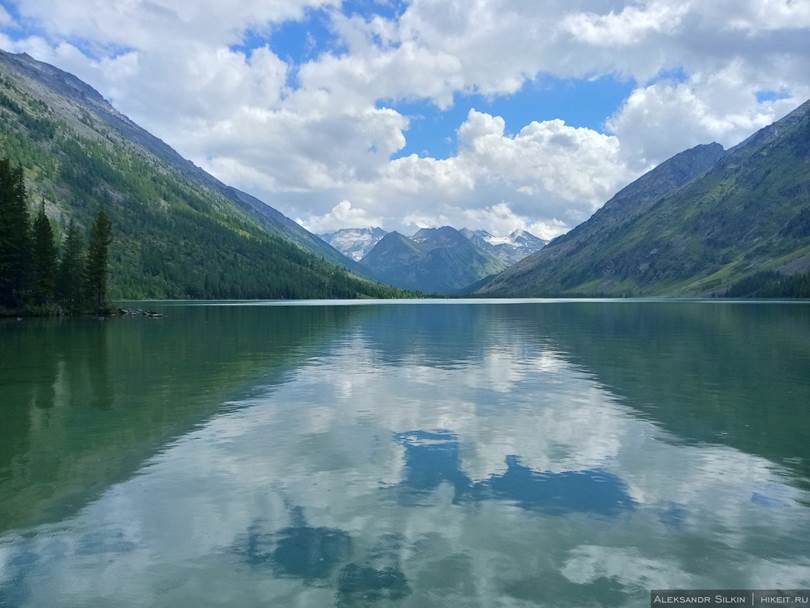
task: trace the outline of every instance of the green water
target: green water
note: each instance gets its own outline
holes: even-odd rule
[[[160,305],[164,319],[6,321],[0,324],[0,606],[72,607],[323,606],[643,606],[652,587],[810,587],[810,306],[804,303],[624,302],[395,303],[350,305]]]

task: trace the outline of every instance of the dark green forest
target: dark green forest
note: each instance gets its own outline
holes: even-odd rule
[[[104,211],[99,212],[90,229],[87,249],[81,233],[72,221],[68,227],[62,248],[57,247],[51,222],[42,203],[35,218],[31,221],[22,166],[14,166],[6,159],[0,159],[0,314],[57,314],[104,313],[109,310],[107,286],[109,247],[112,241],[112,224]]]
[[[63,244],[68,240],[70,222],[76,230],[86,232],[102,209],[114,228],[115,237],[109,249],[109,297],[113,299],[168,298],[262,298],[285,299],[385,297],[405,296],[409,294],[359,277],[285,239],[270,233],[264,226],[203,183],[195,181],[122,136],[82,107],[66,107],[63,98],[40,98],[20,80],[0,75],[0,157],[9,158],[19,181],[30,189],[29,211],[34,199],[51,220],[55,240]]]
[[[731,287],[725,294],[729,297],[791,298],[810,298],[810,273],[788,276],[775,272],[766,271],[755,274],[740,281]]]

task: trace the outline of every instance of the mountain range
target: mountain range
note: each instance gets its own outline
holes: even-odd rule
[[[477,287],[477,294],[493,296],[538,296],[551,295],[602,296],[660,295],[673,296],[715,296],[798,295],[807,284],[810,267],[810,102],[806,102],[790,114],[725,152],[719,144],[698,146],[674,156],[620,191],[588,220],[543,248]]]
[[[506,264],[493,255],[481,250],[458,230],[449,226],[437,228],[422,228],[410,238],[396,232],[387,233],[360,262],[367,268],[371,276],[390,285],[434,294],[455,292],[481,279],[506,268]]]
[[[504,237],[497,237],[484,230],[457,229],[446,226],[438,229],[421,229],[410,237],[398,233],[381,243],[388,234],[380,228],[348,228],[318,235],[344,254],[361,263],[371,275],[391,285],[433,293],[459,290],[541,249],[547,242],[524,230],[516,230]]]
[[[364,268],[257,198],[220,182],[113,108],[97,91],[74,76],[26,55],[0,51],[0,155],[23,165],[31,200],[43,200],[59,234],[71,219],[85,227],[100,208],[105,209],[113,221],[114,237],[110,258],[111,293],[115,298],[174,297],[225,298],[382,297],[398,293],[367,279]]]

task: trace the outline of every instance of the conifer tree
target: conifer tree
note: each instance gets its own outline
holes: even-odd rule
[[[0,304],[13,308],[22,306],[27,295],[30,281],[31,257],[31,232],[22,167],[12,167],[9,161],[0,159]]]
[[[108,305],[107,296],[108,252],[112,238],[111,221],[103,210],[98,213],[90,231],[88,250],[85,271],[85,276],[87,292],[87,303],[94,311],[103,311]]]
[[[80,312],[83,307],[83,244],[81,235],[75,223],[71,219],[65,238],[57,274],[56,282],[58,301],[68,312]]]
[[[44,200],[33,225],[32,294],[33,303],[41,305],[53,302],[55,295],[56,259],[56,252],[52,227],[45,211]]]

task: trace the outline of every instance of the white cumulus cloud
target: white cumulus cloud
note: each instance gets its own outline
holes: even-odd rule
[[[364,209],[353,207],[350,201],[343,200],[333,207],[328,213],[321,216],[311,216],[307,219],[297,219],[297,221],[311,231],[318,234],[343,228],[360,228],[378,225],[381,221],[377,218],[371,217]]]
[[[614,192],[643,171],[687,147],[716,140],[728,147],[810,97],[810,5],[793,0],[574,0],[565,3],[516,0],[410,0],[394,17],[348,15],[340,0],[102,0],[12,0],[19,24],[0,8],[0,46],[51,62],[88,81],[131,117],[220,178],[261,197],[281,211],[315,226],[357,225],[364,214],[392,230],[447,223],[499,230],[528,227],[549,237],[581,221]],[[598,131],[552,119],[512,125],[494,114],[472,111],[457,126],[457,149],[444,158],[401,154],[409,138],[410,119],[395,109],[400,101],[427,100],[442,112],[453,107],[463,93],[508,98],[538,77],[588,79],[607,75],[633,84],[633,90]],[[297,63],[268,36],[286,22],[305,20],[317,13],[330,32]],[[350,213],[342,213],[341,203],[350,201]],[[253,39],[249,52],[241,45]]]

